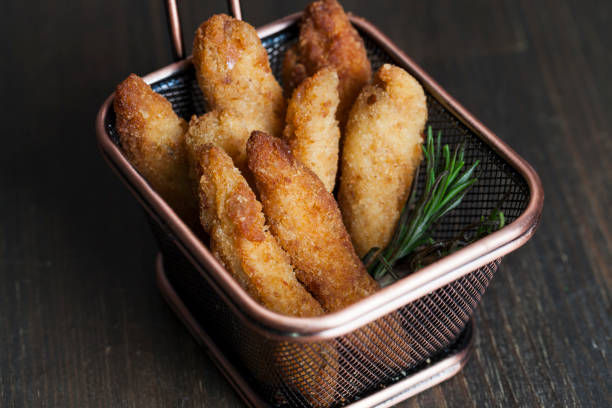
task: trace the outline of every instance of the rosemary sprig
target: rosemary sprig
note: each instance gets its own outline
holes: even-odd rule
[[[436,260],[448,255],[465,246],[501,228],[505,225],[505,216],[499,207],[490,212],[489,217],[481,216],[480,220],[469,225],[464,228],[454,237],[450,239],[440,239],[424,245],[415,249],[406,259],[406,263],[410,272],[414,271]],[[393,277],[397,276],[394,273]]]
[[[364,257],[364,262],[370,274],[377,280],[390,271],[397,261],[405,257],[422,245],[434,243],[431,234],[440,219],[450,211],[458,206],[469,189],[477,180],[474,176],[474,171],[480,161],[475,162],[466,170],[462,171],[465,165],[464,158],[465,143],[456,147],[451,155],[449,145],[441,146],[441,131],[434,142],[433,131],[430,125],[427,132],[427,139],[423,151],[426,163],[426,183],[424,191],[419,201],[414,204],[414,209],[410,209],[414,200],[415,188],[412,192],[407,204],[404,208],[392,239],[385,249],[373,248]]]

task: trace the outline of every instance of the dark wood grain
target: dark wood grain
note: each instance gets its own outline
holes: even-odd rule
[[[2,108],[0,112],[3,136],[0,165],[0,407],[242,407],[242,403],[211,362],[166,307],[153,284],[153,263],[156,249],[139,206],[99,157],[94,139],[93,123],[98,107],[116,84],[131,72],[144,74],[168,63],[171,57],[162,1],[86,1],[78,4],[17,2],[4,3],[0,15]],[[402,407],[612,406],[612,369],[610,360],[612,332],[610,298],[612,251],[612,224],[607,212],[612,204],[612,61],[610,50],[612,7],[608,1],[567,0],[474,2],[445,0],[397,2],[344,0],[345,8],[375,23],[471,111],[531,163],[541,175],[547,198],[540,230],[528,244],[505,258],[477,313],[475,352],[464,370],[449,381],[398,405]],[[244,16],[256,26],[302,8],[307,2],[259,0],[245,4]],[[190,50],[191,33],[209,14],[225,11],[225,1],[210,2],[181,1],[185,39]]]

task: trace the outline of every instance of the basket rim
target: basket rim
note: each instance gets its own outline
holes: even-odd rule
[[[530,195],[528,205],[518,218],[501,229],[407,276],[371,295],[341,310],[318,317],[291,317],[272,312],[252,299],[231,275],[214,257],[205,245],[150,186],[129,162],[118,147],[114,144],[105,128],[105,121],[112,108],[114,92],[107,98],[97,114],[96,127],[97,141],[103,156],[153,218],[168,232],[174,236],[177,245],[199,272],[246,324],[270,337],[303,341],[322,340],[346,334],[446,285],[518,248],[528,241],[535,232],[541,216],[544,194],[540,178],[530,164],[472,115],[375,26],[363,18],[349,14],[351,22],[387,52],[398,65],[408,70],[432,95],[440,103],[525,179]],[[187,70],[191,65],[191,55],[183,60],[166,66],[143,77],[146,83],[151,84]],[[268,37],[296,24],[302,13],[297,12],[256,29],[260,38]]]

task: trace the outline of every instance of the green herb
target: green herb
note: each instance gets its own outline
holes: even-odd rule
[[[496,208],[487,217],[481,216],[480,220],[467,226],[458,234],[454,237],[450,239],[437,240],[417,248],[406,258],[409,271],[415,271],[445,256],[450,254],[463,247],[501,228],[505,225],[505,218],[503,212]]]
[[[464,156],[465,144],[456,147],[452,154],[448,145],[441,146],[441,131],[434,142],[433,131],[430,125],[427,134],[427,139],[423,151],[426,163],[426,183],[424,191],[419,201],[414,203],[416,193],[414,187],[406,205],[403,210],[394,234],[389,244],[385,249],[373,248],[364,257],[364,262],[369,272],[376,280],[389,273],[395,277],[392,268],[396,262],[410,254],[421,246],[435,244],[431,234],[440,219],[454,208],[458,206],[469,189],[477,180],[474,176],[474,171],[480,162],[478,160],[465,170]]]

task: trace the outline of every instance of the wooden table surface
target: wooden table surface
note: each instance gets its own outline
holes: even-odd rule
[[[242,402],[161,299],[152,279],[156,248],[139,205],[102,160],[95,144],[94,121],[98,107],[118,82],[132,72],[145,74],[171,61],[162,1],[102,0],[82,2],[12,2],[3,5],[0,20],[1,79],[0,220],[0,407],[242,407]],[[542,177],[546,196],[542,223],[534,238],[504,260],[478,310],[475,352],[464,370],[453,379],[398,405],[404,407],[611,406],[611,307],[612,222],[606,213],[612,204],[612,51],[612,7],[609,1],[549,0],[451,1],[344,1],[345,8],[374,22],[474,114],[532,164]],[[256,26],[303,8],[305,1],[245,1],[244,17]],[[181,1],[181,12],[188,45],[196,25],[213,13],[225,11],[225,1]]]

